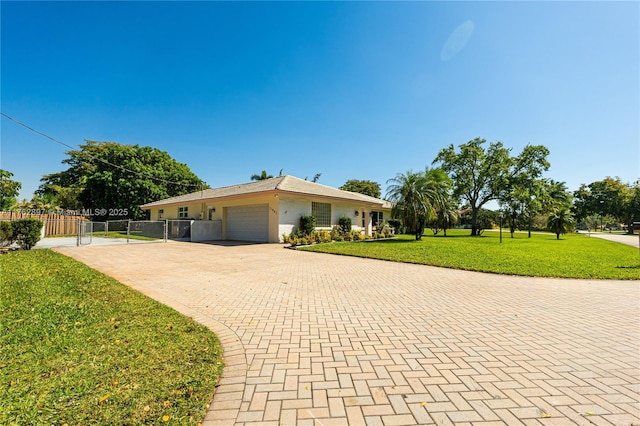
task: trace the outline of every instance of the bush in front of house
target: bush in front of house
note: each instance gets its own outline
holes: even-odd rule
[[[352,228],[352,219],[346,216],[341,216],[343,217],[340,217],[338,222],[340,230],[343,234],[346,234],[351,232]]]
[[[388,238],[394,236],[389,232],[386,233],[380,232],[373,236],[364,234],[357,230],[352,230],[346,233],[342,233],[340,226],[336,224],[330,232],[326,230],[314,231],[308,235],[303,235],[299,232],[293,232],[289,235],[283,234],[283,239],[284,243],[288,243],[292,247],[323,243],[349,241],[359,241]]]
[[[311,235],[315,230],[316,224],[316,220],[315,216],[309,215],[304,215],[300,217],[300,221],[299,234],[306,236]]]
[[[0,247],[8,247],[15,243],[17,243],[22,249],[27,250],[31,249],[40,239],[43,222],[37,219],[29,218],[12,221],[4,221],[0,222]]]

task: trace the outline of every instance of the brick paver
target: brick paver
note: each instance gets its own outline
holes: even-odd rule
[[[215,331],[223,343],[226,368],[203,425],[292,425],[517,424],[640,425],[640,282],[569,280],[514,277],[287,250],[279,245],[215,245],[171,242],[164,244],[57,249],[188,315]]]

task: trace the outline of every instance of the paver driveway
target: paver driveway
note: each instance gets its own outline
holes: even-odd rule
[[[513,277],[287,250],[278,245],[250,245],[230,246],[184,243],[57,249],[210,326],[222,338],[227,366],[204,425],[253,423],[293,425],[374,424],[540,424],[621,425],[640,424],[640,281],[586,281]]]

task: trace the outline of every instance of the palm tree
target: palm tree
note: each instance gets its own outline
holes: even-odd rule
[[[250,179],[254,181],[256,181],[268,179],[275,177],[274,176],[267,174],[266,170],[262,170],[260,174],[253,174]]]
[[[446,238],[447,235],[447,229],[449,229],[459,221],[460,217],[457,207],[457,205],[453,199],[449,198],[444,206],[441,206],[437,209],[435,223],[436,229],[442,229]]]
[[[424,232],[424,228],[428,222],[435,219],[437,209],[445,206],[451,185],[450,181],[445,173],[440,169],[427,169],[422,173],[417,173],[410,171],[404,174],[397,174],[395,178],[389,179],[386,183],[391,184],[387,189],[387,195],[394,204],[392,211],[392,216],[401,219],[406,230],[415,235],[416,240],[420,240]]]
[[[560,235],[568,232],[573,229],[573,217],[568,208],[563,207],[558,210],[550,215],[547,221],[547,226],[550,231],[556,234],[557,239],[559,239]]]

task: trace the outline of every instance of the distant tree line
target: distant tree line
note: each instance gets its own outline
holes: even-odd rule
[[[575,225],[584,229],[613,228],[623,224],[632,232],[632,223],[640,220],[640,180],[631,184],[612,177],[582,185],[571,194],[565,184],[542,176],[551,167],[548,161],[549,151],[544,145],[528,145],[516,156],[500,142],[487,143],[485,139],[477,138],[458,146],[451,145],[439,151],[432,163],[422,171],[400,173],[387,181],[386,198],[394,204],[392,215],[396,226],[420,239],[427,226],[437,234],[458,224],[468,226],[472,235],[480,235],[484,230],[500,223],[509,228],[511,235],[517,230],[545,229],[566,231]],[[138,207],[143,204],[209,187],[184,164],[177,162],[167,153],[156,148],[107,142],[87,141],[77,150],[69,151],[63,163],[69,166],[66,170],[42,176],[40,186],[30,201],[16,201],[21,185],[8,170],[0,170],[0,209],[20,208],[78,210],[87,209],[127,210],[125,217],[94,216],[93,220],[140,219],[147,215]],[[348,179],[340,189],[378,198],[382,196],[380,183],[364,179]],[[256,181],[272,178],[265,170],[250,177]],[[499,203],[499,211],[486,210],[486,204],[492,201]],[[311,181],[317,182],[322,174],[317,172]]]

